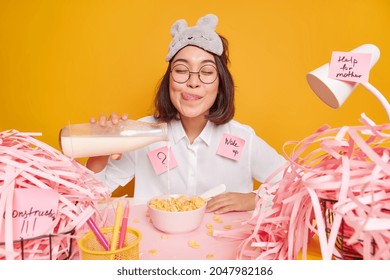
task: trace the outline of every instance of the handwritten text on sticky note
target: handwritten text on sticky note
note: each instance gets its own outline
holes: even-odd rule
[[[245,140],[225,133],[221,139],[217,153],[217,154],[237,161],[240,159],[243,149],[245,145]]]
[[[173,154],[171,148],[169,148],[169,151],[167,146],[150,151],[148,154],[148,156],[151,162],[153,167],[156,174],[159,175],[163,173],[176,167],[177,166],[177,162],[174,155]]]
[[[370,69],[371,55],[370,53],[364,53],[342,52],[333,52],[330,64],[329,75],[330,78],[347,81],[355,82],[364,83],[368,82]]]
[[[31,189],[25,189],[19,188],[14,190],[13,206],[10,215],[8,213],[4,212],[1,218],[4,219],[3,224],[7,224],[6,219],[12,219],[13,229],[13,240],[19,240],[22,238],[32,238],[43,235],[48,235],[55,225],[58,208],[59,195],[57,191],[53,190]],[[0,241],[4,243],[4,226],[0,236]]]

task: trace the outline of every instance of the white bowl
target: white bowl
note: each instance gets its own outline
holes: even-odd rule
[[[156,209],[150,206],[150,202],[154,199],[165,200],[170,197],[177,198],[183,195],[176,194],[174,195],[165,195],[156,197],[148,201],[147,204],[148,210],[153,224],[155,228],[163,232],[168,233],[183,233],[190,232],[198,228],[202,222],[204,215],[206,207],[206,203],[201,207],[194,210],[182,211],[169,211]],[[184,195],[186,197],[189,199],[197,196],[191,195]]]

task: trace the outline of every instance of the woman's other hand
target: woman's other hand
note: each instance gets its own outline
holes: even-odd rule
[[[214,197],[207,202],[206,212],[212,212],[216,214],[223,214],[228,212],[239,211],[250,211],[255,209],[256,201],[256,193],[245,193],[227,192]]]

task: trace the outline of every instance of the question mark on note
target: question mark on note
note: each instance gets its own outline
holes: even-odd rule
[[[166,165],[165,160],[166,162],[167,155],[165,153],[161,152],[160,151],[157,155],[157,158],[161,160],[162,159],[161,163],[165,165]]]
[[[166,146],[164,146],[148,152],[148,156],[155,172],[158,176],[159,175],[163,173],[176,167],[177,163],[175,158],[171,150]]]

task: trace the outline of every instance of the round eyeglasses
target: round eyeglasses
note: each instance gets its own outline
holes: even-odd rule
[[[176,64],[170,71],[171,74],[174,81],[181,84],[187,82],[190,78],[191,74],[198,74],[198,77],[201,82],[205,84],[210,84],[214,82],[217,78],[218,77],[218,73],[216,67],[210,64],[203,65],[199,70],[198,72],[194,72],[189,70],[189,69],[186,65],[180,64]]]

